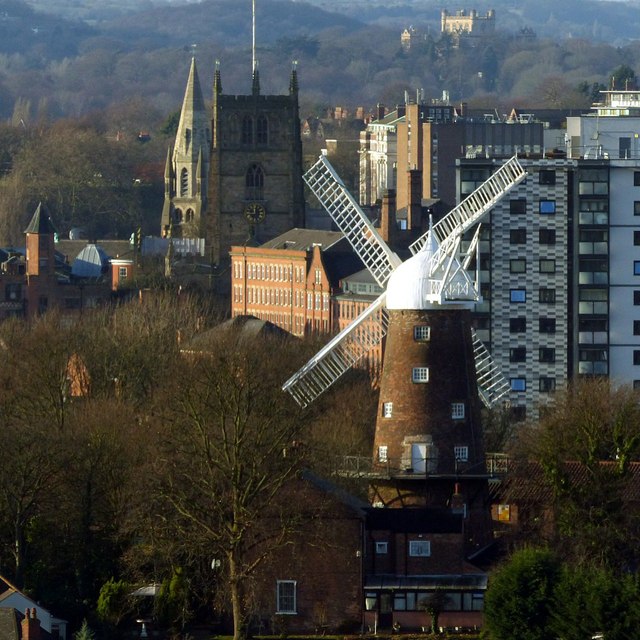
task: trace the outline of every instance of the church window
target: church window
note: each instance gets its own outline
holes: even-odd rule
[[[245,178],[245,197],[249,200],[263,200],[264,177],[264,173],[261,167],[256,164],[252,164],[247,170]]]
[[[180,196],[184,196],[188,194],[188,181],[189,183],[188,171],[185,167],[181,170],[180,181]]]
[[[257,144],[262,145],[268,144],[268,121],[266,116],[261,115],[257,118],[256,129],[256,134]]]
[[[182,223],[183,219],[183,213],[181,209],[175,209],[173,216],[173,222],[174,224],[178,224]]]
[[[229,118],[228,123],[228,133],[226,137],[226,141],[228,144],[235,145],[239,142],[239,125],[238,118],[236,114],[232,114]]]
[[[186,149],[188,152],[191,142],[192,134],[191,129],[187,128],[185,131],[185,137]]]
[[[242,125],[242,144],[253,144],[253,118],[247,115],[243,118]]]
[[[192,222],[194,218],[194,213],[193,209],[189,208],[190,209],[187,209],[185,218],[186,222]]]

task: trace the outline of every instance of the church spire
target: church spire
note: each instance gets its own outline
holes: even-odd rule
[[[220,67],[220,61],[216,59],[215,64],[214,83],[213,87],[214,99],[218,95],[222,93],[222,89]]]
[[[292,68],[290,80],[289,91],[290,95],[297,94],[298,92],[297,66],[297,61],[292,61]]]
[[[253,71],[252,86],[252,95],[260,95],[260,87],[259,72],[258,68],[257,63]]]

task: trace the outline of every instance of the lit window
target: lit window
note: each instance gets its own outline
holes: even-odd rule
[[[393,402],[384,402],[383,405],[383,417],[388,418],[392,417],[393,406]]]
[[[378,448],[378,461],[381,462],[387,462],[388,460],[388,449],[387,445],[380,445]]]
[[[288,580],[277,580],[277,614],[296,614],[296,581]]]
[[[510,302],[515,303],[522,303],[526,302],[526,289],[510,289]]]
[[[556,200],[539,200],[539,213],[545,215],[556,214]]]
[[[429,381],[429,367],[414,367],[412,371],[412,381],[415,383],[425,383]]]
[[[419,325],[414,327],[414,341],[430,341],[430,325]]]
[[[451,415],[452,419],[456,420],[465,419],[465,404],[462,402],[454,402],[451,406]]]
[[[510,383],[511,391],[518,392],[522,392],[526,391],[526,378],[511,378]]]
[[[415,557],[427,557],[431,555],[430,546],[430,541],[424,540],[411,540],[409,543],[409,555]]]
[[[388,550],[388,543],[385,541],[376,541],[375,544],[375,552],[378,556],[379,555],[387,554]]]

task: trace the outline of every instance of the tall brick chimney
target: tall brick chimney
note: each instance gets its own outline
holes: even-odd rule
[[[384,191],[382,200],[380,226],[380,234],[383,239],[389,246],[393,248],[395,243],[396,217],[396,193],[394,189],[388,189]]]
[[[409,195],[407,211],[407,226],[408,230],[420,229],[422,224],[422,209],[421,205],[422,195],[422,174],[421,170],[413,169],[408,172],[408,195]]]
[[[22,640],[41,640],[42,636],[40,622],[36,615],[36,608],[29,609],[28,607],[25,611],[25,616],[22,622]]]

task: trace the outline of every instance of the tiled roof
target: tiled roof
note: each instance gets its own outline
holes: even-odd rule
[[[534,462],[510,462],[509,471],[501,483],[495,486],[493,492],[496,499],[518,502],[527,502],[550,503],[554,498],[553,488],[545,476],[541,464]],[[620,497],[627,502],[640,502],[640,462],[630,462],[626,473],[621,476],[616,476],[617,461],[601,461],[599,470],[605,475],[609,471],[611,481],[620,480]],[[569,491],[572,486],[580,486],[592,481],[592,473],[587,465],[576,461],[567,461],[562,465],[561,470],[566,480],[565,488]]]
[[[0,608],[0,637],[3,640],[19,640],[18,626],[16,612],[13,608]]]
[[[315,245],[321,245],[323,252],[340,242],[344,237],[343,232],[310,229],[294,228],[263,244],[261,246],[265,248],[276,249],[285,249],[297,251],[308,251]],[[345,239],[344,245],[348,246]]]

